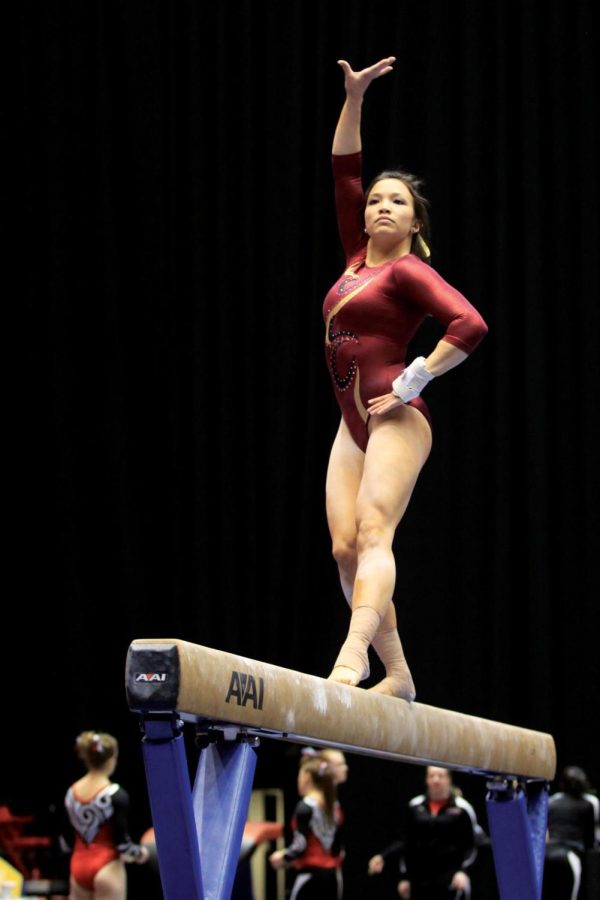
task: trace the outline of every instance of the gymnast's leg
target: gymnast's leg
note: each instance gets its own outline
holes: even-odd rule
[[[395,582],[395,564],[392,547],[395,530],[407,507],[419,473],[430,452],[431,432],[427,421],[418,410],[403,405],[383,416],[373,417],[370,421],[370,436],[364,460],[362,475],[356,499],[356,543],[357,565],[352,596],[352,616],[349,633],[330,676],[332,680],[355,685],[368,676],[368,647],[379,632],[377,649],[386,654],[401,654],[400,664],[391,670],[386,660],[386,678],[374,689],[411,699],[414,690],[397,635],[392,598]]]
[[[121,860],[114,860],[101,868],[94,879],[94,900],[126,900],[127,888],[126,873],[125,866]]]
[[[94,896],[93,892],[87,890],[79,885],[77,881],[71,876],[70,881],[70,891],[69,896],[70,900],[94,900]]]
[[[345,423],[342,418],[331,452],[326,483],[326,504],[328,524],[332,540],[332,552],[338,566],[341,587],[348,604],[352,610],[352,598],[357,566],[357,540],[356,503],[364,467],[365,456],[353,440]],[[371,690],[414,699],[414,685],[407,666],[397,630],[395,608],[391,602],[372,642],[372,644],[386,669],[386,677]]]
[[[342,418],[337,434],[332,446],[326,480],[326,508],[328,524],[332,542],[332,552],[338,568],[342,590],[348,604],[352,608],[352,596],[357,564],[357,547],[356,502],[364,468],[365,455],[353,440],[346,424]]]

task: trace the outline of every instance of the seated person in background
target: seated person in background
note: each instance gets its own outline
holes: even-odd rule
[[[426,770],[426,793],[415,797],[408,804],[404,842],[396,842],[372,858],[368,865],[368,873],[372,875],[380,873],[390,857],[400,855],[403,876],[398,885],[398,893],[403,900],[446,900],[470,897],[470,880],[466,871],[476,858],[476,834],[481,832],[474,809],[452,785],[451,772],[445,768],[428,766]]]

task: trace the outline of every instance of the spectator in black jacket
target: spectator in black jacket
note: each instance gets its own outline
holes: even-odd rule
[[[476,858],[476,833],[481,832],[474,809],[453,786],[451,772],[444,768],[428,765],[426,772],[426,793],[415,797],[408,804],[406,822],[405,841],[392,844],[369,861],[368,871],[371,876],[380,873],[390,858],[399,855],[402,877],[398,885],[398,894],[405,900],[448,900],[452,898],[468,898],[470,894],[470,881],[467,870]]]

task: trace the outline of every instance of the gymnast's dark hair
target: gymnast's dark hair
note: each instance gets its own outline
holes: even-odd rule
[[[420,223],[420,231],[412,236],[411,252],[425,262],[430,264],[430,254],[429,250],[430,236],[429,202],[422,193],[424,183],[423,180],[412,174],[399,169],[381,171],[371,182],[365,192],[365,206],[369,195],[375,184],[384,179],[392,178],[397,179],[404,183],[412,195],[416,220]]]
[[[592,791],[586,774],[583,769],[577,766],[567,766],[562,770],[559,781],[560,789],[565,793],[575,797],[579,797],[583,794]]]
[[[75,749],[77,755],[89,769],[99,769],[109,760],[118,754],[118,742],[113,736],[107,733],[88,731],[84,731],[76,738]]]

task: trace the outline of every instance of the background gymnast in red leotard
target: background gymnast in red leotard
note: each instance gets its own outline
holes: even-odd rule
[[[373,80],[393,70],[394,57],[389,57],[356,73],[345,60],[338,61],[344,72],[346,97],[334,136],[332,153],[339,230],[346,257],[346,270],[327,295],[324,306],[326,355],[342,417],[331,451],[326,484],[327,517],[342,588],[352,611],[348,634],[329,677],[334,681],[355,685],[369,675],[368,648],[372,645],[385,666],[386,676],[373,690],[413,700],[415,689],[398,634],[394,604],[395,566],[392,545],[395,531],[404,514],[421,469],[430,452],[432,438],[428,411],[419,394],[426,383],[461,363],[487,333],[487,326],[473,306],[429,265],[427,204],[420,194],[420,182],[409,174],[385,172],[378,176],[364,194],[361,182],[361,108],[365,91]],[[427,358],[419,357],[406,366],[407,344],[427,315],[436,318],[446,331]]]
[[[335,783],[330,764],[319,755],[301,762],[297,776],[298,792],[302,798],[295,808],[292,820],[293,839],[290,845],[271,854],[268,859],[274,869],[293,867],[296,875],[289,900],[337,900],[341,895],[341,885],[340,872],[345,853],[343,846],[344,817],[336,795]]]
[[[132,841],[128,832],[129,797],[126,791],[111,779],[118,761],[118,743],[111,734],[85,731],[76,738],[76,753],[86,767],[87,773],[70,787],[65,797],[65,807],[75,837],[70,866],[70,900],[126,900],[127,880],[124,862],[145,863],[149,857],[149,849]]]

